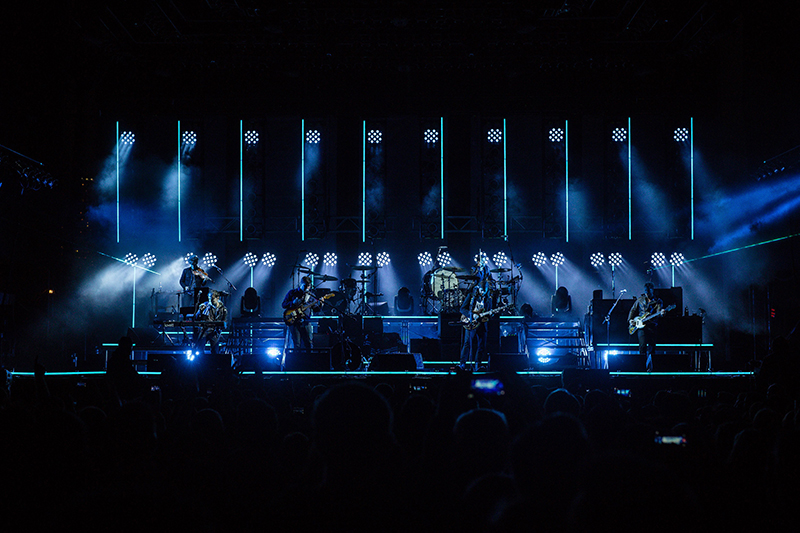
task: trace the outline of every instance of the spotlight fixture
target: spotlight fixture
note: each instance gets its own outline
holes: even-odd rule
[[[481,251],[480,253],[475,255],[474,258],[474,262],[477,264],[481,262],[485,263],[488,262],[488,254],[485,252]]]
[[[250,130],[244,133],[244,139],[248,146],[252,146],[257,144],[259,140],[259,136],[258,131]]]
[[[682,127],[674,130],[674,134],[673,137],[676,142],[684,142],[688,140],[689,136],[689,132],[687,128]]]
[[[184,131],[182,135],[182,141],[184,145],[190,146],[195,144],[197,140],[197,134],[193,131]]]
[[[619,127],[613,130],[612,135],[612,140],[615,142],[623,142],[627,140],[627,129]]]
[[[376,259],[377,265],[379,267],[384,267],[386,266],[391,262],[389,253],[385,252],[379,252]]]
[[[426,267],[431,265],[432,263],[432,257],[430,253],[426,251],[419,254],[418,255],[418,261],[420,266],[422,267]]]
[[[134,144],[135,140],[135,134],[130,131],[123,131],[120,136],[120,143],[124,145],[130,145]]]
[[[367,142],[370,144],[380,144],[382,141],[382,133],[380,130],[376,130],[372,129],[367,134]]]
[[[508,261],[507,257],[504,252],[500,251],[500,252],[495,253],[492,259],[494,264],[498,267],[500,267],[507,263]]]
[[[371,253],[367,252],[363,252],[358,255],[358,263],[359,265],[370,266],[372,265],[372,257]]]
[[[539,267],[545,265],[547,260],[546,255],[542,252],[537,252],[532,258],[532,260],[535,266]]]
[[[207,253],[206,253],[203,259],[204,265],[208,268],[215,266],[217,262],[217,257],[214,253],[209,252]]]
[[[439,132],[434,129],[426,129],[423,135],[424,141],[427,144],[435,144],[439,139]]]
[[[452,258],[448,251],[440,251],[437,256],[437,260],[440,266],[449,266],[452,262]]]
[[[549,134],[549,140],[554,143],[558,143],[564,141],[564,131],[559,127],[550,129]]]
[[[664,254],[660,252],[652,253],[651,259],[651,263],[653,267],[658,267],[663,266],[666,262],[666,258]]]
[[[611,254],[610,253],[608,260],[612,267],[616,267],[621,265],[623,261],[623,258],[620,252],[615,252]]]
[[[305,257],[304,262],[307,266],[313,269],[318,265],[319,261],[319,257],[316,253],[308,252]]]
[[[127,253],[124,259],[125,264],[132,266],[136,265],[138,260],[138,256],[136,254],[132,253]]]
[[[598,267],[603,265],[605,261],[604,255],[599,252],[595,252],[597,253],[593,253],[590,257],[590,262],[593,267]]]
[[[564,263],[565,259],[564,255],[560,252],[555,252],[557,253],[552,254],[550,258],[551,262],[556,266],[559,266]]]
[[[552,362],[552,355],[553,355],[551,350],[547,348],[538,348],[536,351],[537,360],[539,363],[546,364]]]
[[[275,265],[276,261],[276,255],[270,252],[268,252],[262,255],[262,265],[266,266],[267,268],[271,268]]]
[[[317,130],[310,130],[306,132],[306,142],[310,144],[318,144],[321,139],[321,133]]]
[[[142,258],[142,262],[145,268],[151,268],[155,264],[157,260],[155,255],[151,253],[146,253]]]
[[[330,252],[326,252],[323,257],[323,265],[327,267],[332,267],[337,265],[338,258],[336,253]]]
[[[678,266],[684,263],[685,262],[685,258],[683,254],[679,252],[675,252],[671,255],[670,260],[670,262],[672,266]]]
[[[244,262],[247,267],[252,268],[257,264],[258,260],[257,256],[253,253],[251,252],[247,252],[243,259]]]
[[[502,130],[494,128],[488,130],[487,135],[487,139],[489,143],[496,144],[500,143],[502,140]]]

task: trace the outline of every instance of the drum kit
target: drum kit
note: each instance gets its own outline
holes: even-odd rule
[[[434,315],[443,312],[458,312],[467,294],[481,277],[466,273],[467,269],[454,266],[438,267],[426,273],[423,278],[423,286],[421,292],[423,303],[423,308],[427,314]],[[488,271],[493,274],[499,274],[500,278],[494,284],[495,300],[498,305],[514,305],[521,281],[521,276],[504,278],[503,274],[510,272],[511,268],[496,268]],[[508,303],[511,296],[512,302]]]

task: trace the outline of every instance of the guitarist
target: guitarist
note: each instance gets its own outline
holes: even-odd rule
[[[662,314],[663,303],[662,300],[654,296],[654,284],[648,281],[644,286],[645,292],[636,299],[629,312],[628,319],[630,325],[634,327],[634,319],[637,317],[643,318]],[[646,356],[646,372],[652,372],[656,345],[657,319],[647,320],[644,327],[638,328],[639,352],[641,356]]]
[[[320,303],[318,302],[311,306],[288,326],[294,348],[297,349],[310,350],[311,344],[309,329],[309,316],[311,311],[319,309]],[[297,309],[316,300],[313,294],[313,285],[310,277],[302,276],[300,287],[291,289],[286,295],[282,303],[282,308],[288,310]]]
[[[466,326],[479,315],[492,310],[492,277],[485,262],[481,261],[476,272],[480,279],[470,289],[460,309],[462,324]],[[481,361],[481,356],[485,354],[487,342],[488,331],[486,323],[490,315],[480,318],[479,325],[471,329],[465,327],[460,358],[460,369],[466,369],[468,365],[478,371]]]

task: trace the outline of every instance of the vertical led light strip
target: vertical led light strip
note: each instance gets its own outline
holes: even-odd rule
[[[304,142],[305,133],[304,119],[301,119],[301,241],[305,241],[305,140]]]
[[[629,219],[629,240],[632,240],[632,181],[631,148],[631,119],[632,118],[628,117],[628,197]]]
[[[693,117],[690,117],[690,198],[691,206],[690,204],[691,220],[691,240],[694,240],[694,160],[693,127]]]
[[[507,154],[506,119],[503,119],[503,166],[504,188],[504,236],[508,238],[508,211],[507,206],[508,202],[507,191]]]
[[[120,149],[119,144],[119,123],[117,120],[116,125],[116,242],[120,243],[120,225],[119,221],[120,203],[120,175],[119,152]]]
[[[243,240],[243,219],[244,215],[243,210],[243,152],[244,154],[243,146],[244,142],[243,133],[243,120],[240,120],[240,188],[240,197],[239,201],[240,213],[240,242],[244,241]]]
[[[365,119],[362,123],[362,244],[366,239],[366,122]]]
[[[565,206],[566,241],[568,243],[569,241],[569,169],[568,162],[569,164],[568,147],[568,120],[565,120],[565,199],[566,197]]]
[[[178,137],[177,160],[177,200],[178,222],[178,242],[181,242],[182,231],[181,224],[181,132],[180,119],[178,122]]]
[[[443,117],[440,117],[440,137],[441,141],[440,148],[440,210],[441,220],[440,224],[441,228],[441,239],[443,240],[445,236],[445,222],[444,199],[444,147],[443,124]]]
[[[134,265],[132,269],[133,275],[133,292],[132,315],[132,322],[131,329],[135,328],[135,324],[136,302],[136,266]]]

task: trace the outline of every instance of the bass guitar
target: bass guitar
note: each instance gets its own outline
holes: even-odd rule
[[[333,297],[334,293],[331,292],[320,298],[315,298],[308,302],[299,306],[284,310],[283,317],[285,324],[290,325],[303,318],[307,309],[316,305],[323,301]]]
[[[663,315],[667,312],[670,311],[676,307],[675,305],[671,305],[666,308],[656,313],[651,314],[647,313],[641,316],[633,318],[629,326],[629,334],[632,335],[639,329],[645,327],[647,321],[657,317]]]
[[[466,318],[462,316],[462,323],[463,327],[467,330],[472,330],[478,327],[481,322],[485,322],[492,315],[500,312],[511,306],[509,304],[502,307],[476,314],[471,320]]]

